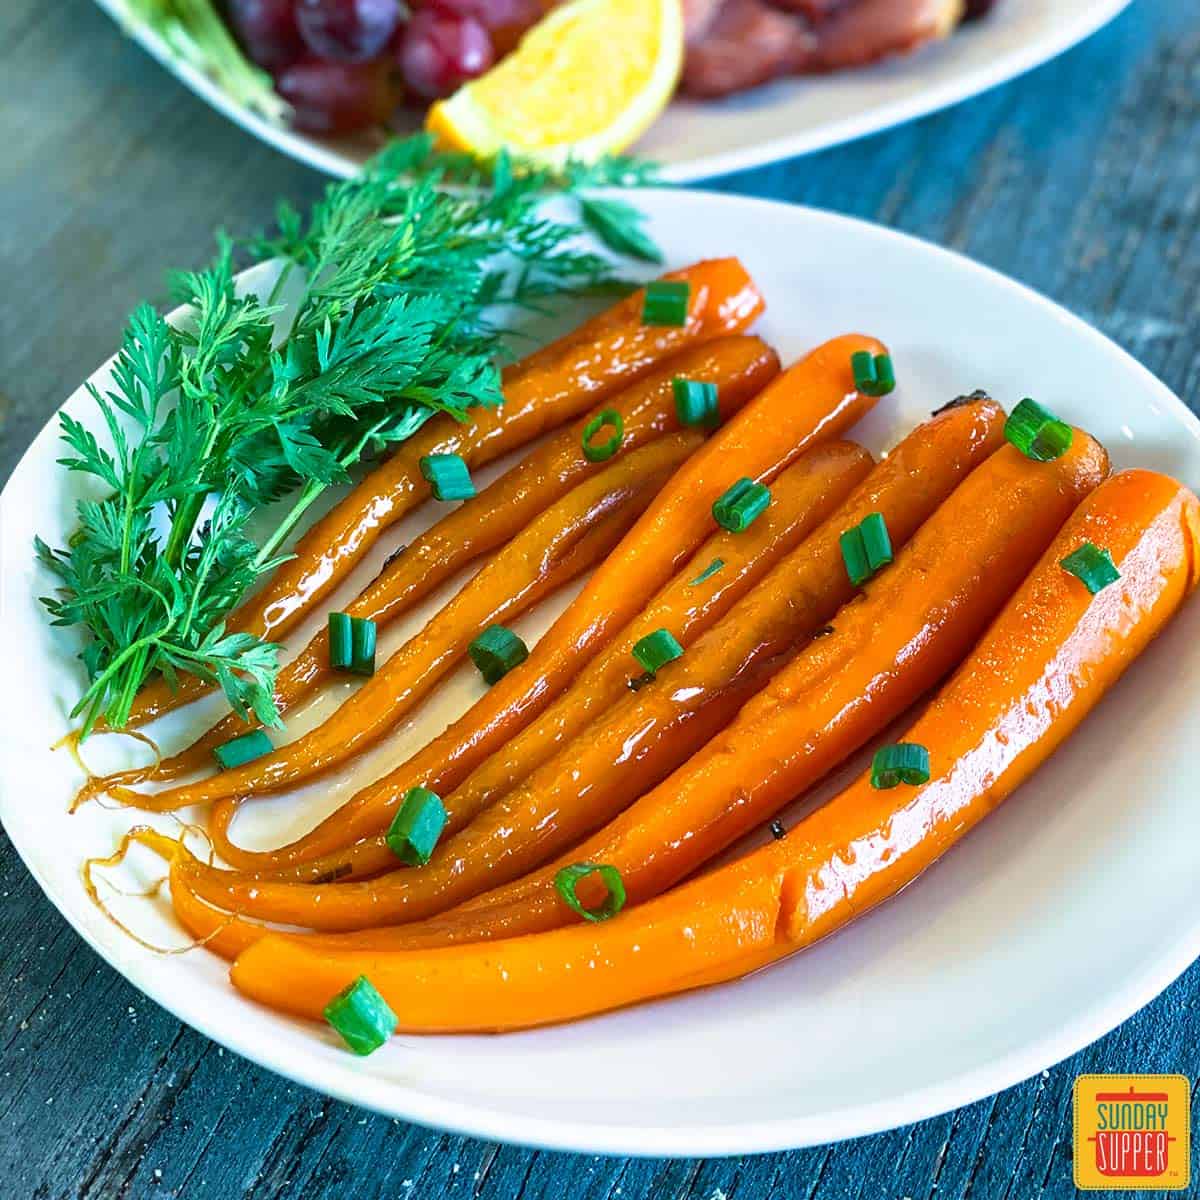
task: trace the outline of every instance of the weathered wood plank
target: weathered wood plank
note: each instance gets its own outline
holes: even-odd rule
[[[675,1200],[1029,1198],[1071,1196],[1069,1103],[1072,1079],[1081,1070],[1200,1071],[1200,965],[1124,1026],[1062,1065],[987,1100],[911,1127],[834,1146],[759,1157],[670,1162],[561,1155],[483,1143],[367,1115],[271,1076],[182,1028],[92,955],[45,902],[4,838],[0,839],[0,1192],[17,1200],[181,1196],[189,1200],[462,1197],[471,1200],[630,1200],[652,1196]],[[829,152],[720,181],[714,186],[822,206],[880,221],[960,250],[1054,296],[1114,337],[1187,398],[1200,386],[1200,357],[1194,349],[1200,281],[1197,229],[1200,210],[1200,16],[1192,5],[1144,0],[1087,44],[1027,77],[916,125]],[[162,268],[205,258],[207,231],[225,219],[244,231],[267,221],[276,195],[309,200],[322,185],[316,175],[250,140],[176,86],[85,0],[11,0],[0,8],[0,254],[9,284],[0,295],[0,480],[61,398],[110,352],[124,314],[141,297],[163,298]]]

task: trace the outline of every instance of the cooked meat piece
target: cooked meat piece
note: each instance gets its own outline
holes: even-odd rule
[[[778,76],[802,70],[815,50],[816,42],[807,22],[800,16],[774,8],[762,0],[726,0],[703,36],[689,46],[682,79],[683,90],[694,96],[715,97],[757,86]]]
[[[860,0],[820,26],[816,32],[817,46],[804,65],[804,70],[829,71],[866,64],[890,54],[908,51],[927,41],[947,36],[963,18],[964,0]]]
[[[800,14],[814,24],[818,24],[841,10],[849,7],[862,0],[772,0],[775,7]]]
[[[685,38],[689,46],[701,39],[708,33],[718,12],[725,0],[683,0],[683,14]]]

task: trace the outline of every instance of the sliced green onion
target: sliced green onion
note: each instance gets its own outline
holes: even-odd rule
[[[325,1019],[341,1036],[351,1050],[358,1055],[369,1055],[384,1045],[397,1028],[398,1018],[378,991],[365,976],[359,976],[355,982],[336,995],[324,1008]]]
[[[377,633],[375,622],[365,618],[352,617],[345,613],[329,613],[329,665],[336,670],[344,670],[363,675],[374,674]]]
[[[870,579],[871,572],[862,533],[857,525],[840,534],[839,543],[844,564],[851,583],[856,587]]]
[[[555,887],[566,904],[579,915],[589,921],[604,921],[618,914],[626,903],[626,891],[619,871],[612,865],[582,862],[559,869],[555,876]],[[593,874],[598,875],[606,886],[607,896],[598,907],[588,909],[578,898],[576,889],[580,881]]]
[[[488,685],[494,685],[510,671],[528,658],[529,650],[521,638],[503,625],[495,624],[482,631],[468,646],[468,654]]]
[[[704,582],[722,570],[725,565],[724,560],[717,556],[698,576],[691,580],[689,586],[695,586]]]
[[[440,797],[425,787],[416,787],[408,791],[386,834],[386,842],[397,858],[410,866],[422,866],[428,862],[448,819],[448,815]]]
[[[352,633],[352,619],[348,614],[341,612],[331,612],[328,617],[329,662],[332,669],[347,669],[352,659],[353,638]]]
[[[770,501],[770,493],[767,487],[745,476],[732,486],[715,501],[712,507],[713,516],[719,525],[732,532],[743,532],[767,507]]]
[[[1006,421],[1004,432],[1006,439],[1027,457],[1038,462],[1052,461],[1062,456],[1070,448],[1073,438],[1073,429],[1030,398],[1025,398],[1020,401]]]
[[[213,755],[223,769],[234,769],[273,752],[274,747],[264,730],[258,729],[232,739],[213,748]]]
[[[464,500],[474,496],[476,491],[466,463],[458,454],[433,454],[420,457],[419,468],[423,477],[430,483],[434,498],[440,501]]]
[[[632,648],[632,655],[647,672],[653,675],[664,665],[682,656],[683,648],[673,635],[667,629],[659,629],[638,640]]]
[[[646,286],[643,307],[642,324],[654,326],[684,326],[687,322],[691,287],[689,281],[672,281],[661,280],[651,282]]]
[[[880,512],[872,512],[859,525],[869,565],[873,572],[893,561],[893,550],[885,519]]]
[[[692,380],[676,377],[672,382],[677,415],[680,424],[685,427],[715,425],[718,418],[718,389],[715,383]]]
[[[870,514],[858,525],[844,532],[840,538],[840,546],[846,570],[852,584],[857,587],[869,580],[881,567],[893,561],[893,551],[885,519],[881,513],[875,512]]]
[[[618,450],[622,442],[624,431],[623,420],[619,412],[610,408],[600,412],[587,423],[582,433],[582,448],[585,458],[590,462],[600,462],[611,458]],[[594,443],[593,439],[603,428],[612,428],[613,434],[602,443]]]
[[[930,778],[930,760],[928,751],[924,746],[914,743],[900,743],[881,747],[874,755],[871,771],[871,786],[877,789],[890,789],[900,784],[919,785],[927,782]]]
[[[865,395],[880,397],[893,391],[895,387],[895,378],[893,365],[889,355],[885,354],[872,355],[869,351],[863,350],[851,354],[851,366],[856,388]]]
[[[375,621],[363,618],[354,618],[351,671],[358,674],[373,675],[375,668],[377,631]]]
[[[1093,596],[1121,578],[1120,573],[1114,563],[1108,550],[1099,548],[1090,542],[1085,542],[1077,549],[1061,560],[1061,566],[1069,573],[1080,579]]]

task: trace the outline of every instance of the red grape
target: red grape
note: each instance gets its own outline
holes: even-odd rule
[[[489,32],[497,58],[516,46],[523,33],[540,19],[545,9],[541,0],[428,0],[417,6],[436,9],[477,20]]]
[[[301,36],[309,49],[317,58],[341,62],[365,62],[378,56],[385,47],[399,24],[400,8],[397,0],[295,0],[295,15]]]
[[[463,83],[481,74],[491,66],[494,60],[493,46],[487,30],[476,18],[453,13],[440,6],[419,9],[413,16],[404,32],[399,51],[400,62],[406,84],[413,92],[430,99],[448,95]]]
[[[279,74],[276,81],[278,91],[294,107],[293,123],[298,129],[319,134],[344,133],[384,123],[394,111],[400,95],[393,68],[386,62],[349,64],[307,59],[292,65]]]
[[[236,35],[251,59],[267,69],[275,70],[291,64],[303,56],[304,49],[294,15],[293,0],[229,0],[227,7],[230,22]]]

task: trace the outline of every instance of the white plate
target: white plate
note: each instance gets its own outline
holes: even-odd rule
[[[8,664],[0,764],[0,818],[44,891],[93,947],[145,993],[215,1040],[284,1075],[336,1096],[400,1117],[495,1139],[598,1152],[691,1155],[758,1151],[820,1143],[924,1118],[1003,1088],[1072,1053],[1125,1019],[1177,976],[1200,950],[1200,816],[1191,769],[1200,665],[1200,602],[1193,603],[1039,776],[903,896],[822,945],[740,983],[559,1028],[502,1037],[399,1038],[365,1061],[339,1050],[326,1030],[282,1018],[239,997],[228,985],[223,964],[203,951],[166,959],[139,950],[88,904],[78,878],[80,859],[108,850],[133,817],[92,807],[71,818],[64,810],[77,774],[67,754],[47,749],[66,727],[64,711],[81,686],[66,637],[48,627],[34,599],[51,585],[31,561],[34,531],[60,545],[69,531],[73,480],[55,466],[56,430],[48,426],[26,454],[0,500],[0,660]],[[789,361],[820,340],[852,327],[876,333],[892,345],[901,385],[858,430],[878,452],[953,395],[982,386],[1010,405],[1028,393],[1104,438],[1119,465],[1149,465],[1200,482],[1200,424],[1167,389],[1116,347],[1059,307],[962,258],[880,228],[815,211],[704,193],[649,192],[642,199],[673,264],[720,252],[740,254],[770,302],[762,330]],[[263,803],[244,837],[257,841],[297,830],[333,805],[349,783],[340,776],[287,802]],[[373,762],[395,762],[478,695],[480,684],[465,670]],[[150,901],[125,901],[125,917],[164,942],[177,934]],[[125,880],[153,878],[156,862],[141,851]],[[527,636],[538,633],[551,615],[548,607],[521,624]],[[418,515],[367,564],[422,525]],[[76,415],[92,416],[81,390],[66,405]]]
[[[676,101],[636,149],[664,166],[664,176],[675,182],[694,181],[821,149],[879,131],[948,106],[1008,80],[1056,56],[1110,21],[1130,0],[1001,0],[987,19],[966,27],[944,42],[871,67],[818,78],[785,80],[720,102]],[[206,75],[174,56],[156,35],[139,32],[136,39],[188,87],[244,128],[285,153],[333,176],[353,174],[375,144],[369,138],[319,139],[274,124],[230,100]],[[112,16],[122,11],[122,0],[96,0]]]

